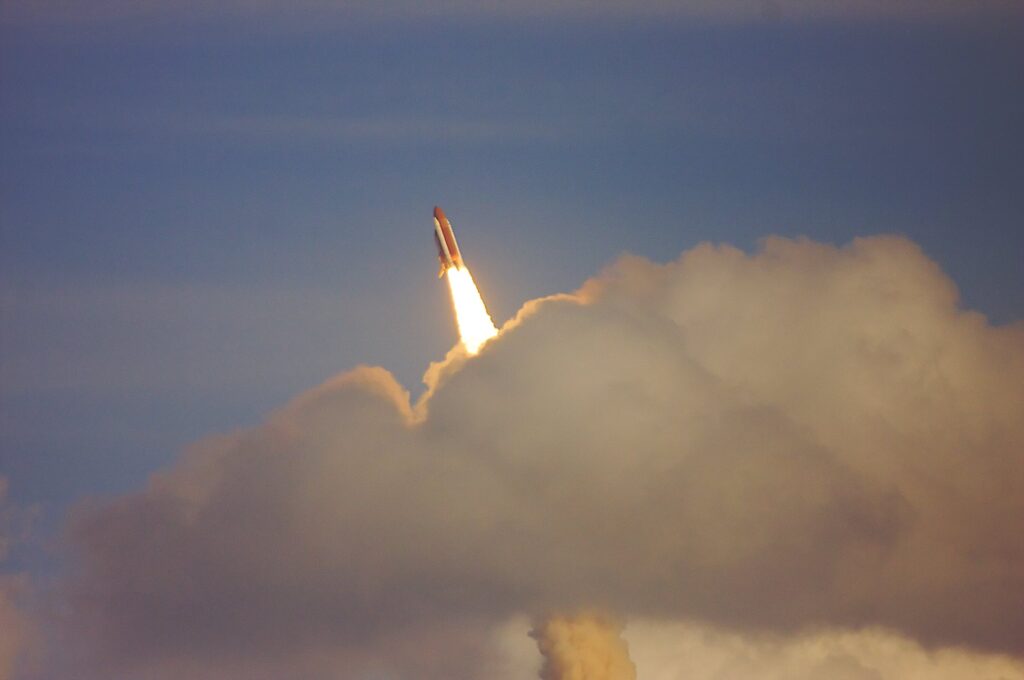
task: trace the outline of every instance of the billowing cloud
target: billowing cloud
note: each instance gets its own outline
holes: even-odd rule
[[[923,680],[1024,680],[1024,662],[1004,655],[983,654],[962,649],[927,650],[911,640],[888,631],[869,629],[855,632],[821,631],[795,636],[788,636],[727,632],[691,622],[670,623],[643,620],[631,622],[626,634],[635,660],[643,672],[643,680],[718,680],[722,678],[754,678],[761,680]]]
[[[880,236],[837,248],[804,240],[767,239],[753,256],[730,247],[698,246],[666,266],[627,257],[573,294],[533,301],[475,358],[452,354],[428,373],[430,391],[417,405],[384,368],[358,368],[298,397],[256,428],[200,442],[138,493],[77,508],[69,531],[80,563],[71,588],[77,636],[106,664],[145,671],[330,663],[346,678],[384,661],[417,669],[415,677],[471,677],[494,661],[486,647],[493,628],[515,614],[600,608],[629,617],[689,621],[749,636],[882,626],[928,647],[951,645],[1023,656],[1024,518],[1024,326],[991,327],[981,315],[959,309],[954,284],[915,245],[901,238]]]
[[[542,680],[636,680],[636,669],[630,658],[627,644],[620,636],[620,626],[607,616],[599,613],[584,613],[573,616],[555,615],[547,618],[531,633],[537,640],[539,650],[544,659],[539,675]]]
[[[761,632],[727,631],[693,621],[660,621],[648,619],[633,619],[623,633],[639,672],[637,677],[647,680],[719,680],[737,678],[753,680],[965,680],[1024,680],[1024,660],[1005,655],[976,652],[961,648],[926,649],[919,644],[894,632],[873,628],[856,631],[819,630],[790,635]],[[497,680],[520,680],[537,676],[537,653],[522,641],[529,622],[513,618],[496,630],[494,643],[502,661],[497,672],[482,676]]]

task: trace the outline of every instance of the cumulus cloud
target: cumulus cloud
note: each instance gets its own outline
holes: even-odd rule
[[[334,674],[352,678],[381,661],[416,670],[415,677],[472,677],[495,661],[488,645],[495,627],[515,614],[600,608],[634,618],[692,621],[745,635],[799,635],[810,631],[883,626],[926,646],[957,646],[1023,656],[1024,516],[1024,325],[993,327],[978,313],[959,309],[954,284],[913,243],[879,236],[837,248],[805,240],[767,239],[753,256],[727,246],[701,245],[665,266],[628,256],[572,294],[531,301],[476,358],[453,353],[428,373],[429,392],[417,405],[385,369],[360,367],[298,397],[256,428],[200,442],[138,493],[80,506],[69,529],[79,563],[71,588],[75,627],[96,659],[112,668],[173,675],[176,668],[284,668],[291,664],[333,664]]]

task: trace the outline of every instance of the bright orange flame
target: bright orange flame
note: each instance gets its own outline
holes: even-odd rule
[[[462,342],[469,354],[475,355],[486,341],[497,335],[497,330],[488,313],[468,268],[450,267],[446,272],[455,311],[456,320]]]

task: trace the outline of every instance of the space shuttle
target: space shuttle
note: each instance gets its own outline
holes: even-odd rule
[[[434,236],[438,251],[438,255],[440,262],[439,279],[451,268],[462,269],[464,265],[451,225],[440,206],[435,206],[433,215],[435,228]]]

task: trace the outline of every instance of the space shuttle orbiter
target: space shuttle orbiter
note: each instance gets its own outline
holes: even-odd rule
[[[443,276],[447,270],[451,268],[462,269],[464,265],[451,225],[440,207],[434,206],[434,223],[435,227],[434,236],[438,251],[438,255],[440,262],[439,278]]]

